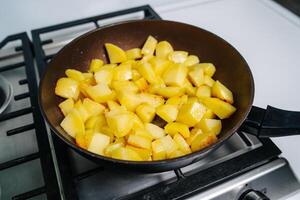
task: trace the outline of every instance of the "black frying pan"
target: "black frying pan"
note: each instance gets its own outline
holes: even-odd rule
[[[248,65],[244,59],[234,47],[221,38],[205,30],[189,25],[177,22],[157,20],[142,20],[122,23],[101,28],[89,32],[74,40],[57,53],[51,61],[40,82],[40,90],[39,99],[42,112],[46,120],[55,134],[68,145],[82,155],[100,164],[109,165],[116,167],[134,169],[151,172],[165,171],[179,168],[190,164],[203,158],[219,146],[238,130],[245,120],[251,109],[254,95],[254,83],[252,75]],[[98,58],[108,61],[105,53],[104,44],[108,42],[115,44],[126,50],[135,47],[141,47],[149,34],[160,40],[168,40],[176,50],[183,50],[187,51],[191,54],[198,55],[201,61],[214,63],[217,68],[214,78],[221,81],[233,92],[235,101],[234,106],[238,109],[230,118],[222,121],[223,128],[216,143],[202,150],[178,158],[159,161],[144,161],[140,162],[119,160],[98,155],[90,152],[77,146],[74,141],[59,125],[63,118],[63,116],[57,105],[63,100],[54,94],[54,89],[58,78],[65,76],[65,72],[66,68],[73,68],[82,71],[87,71],[91,59]],[[257,130],[263,126],[261,122],[253,121],[251,116],[256,115],[257,108],[246,121],[248,126],[244,125],[242,128],[255,133],[260,133],[260,131],[252,131]],[[270,113],[279,111],[272,108],[267,110]],[[257,109],[261,112],[260,114],[264,115],[264,110]]]

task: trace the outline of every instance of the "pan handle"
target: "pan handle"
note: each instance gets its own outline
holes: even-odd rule
[[[264,109],[254,106],[253,105],[249,114],[240,129],[242,131],[255,135],[259,137],[276,137],[292,135],[300,135],[300,112],[283,110],[268,105],[266,109]]]

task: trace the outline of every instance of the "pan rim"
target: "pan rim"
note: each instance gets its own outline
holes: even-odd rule
[[[44,119],[47,123],[52,131],[62,140],[70,147],[75,150],[92,157],[110,162],[122,164],[138,166],[153,165],[159,165],[175,163],[188,159],[192,159],[195,160],[210,151],[219,147],[228,139],[235,133],[245,120],[249,113],[253,104],[255,91],[254,80],[253,75],[249,66],[245,59],[235,47],[221,37],[205,29],[190,24],[174,21],[166,20],[145,19],[141,20],[132,20],[114,23],[101,27],[92,30],[85,33],[74,39],[57,52],[48,64],[46,68],[43,72],[40,79],[39,86],[39,91],[38,100],[40,109]],[[120,25],[134,23],[171,23],[185,26],[205,32],[220,40],[231,48],[237,53],[241,60],[246,66],[247,71],[250,76],[251,88],[251,93],[248,106],[242,117],[240,119],[233,127],[226,132],[222,138],[218,138],[217,142],[205,148],[180,157],[162,160],[154,161],[133,161],[116,159],[104,156],[99,155],[82,148],[71,142],[62,135],[50,122],[43,108],[42,103],[42,91],[43,81],[52,62],[58,54],[68,47],[72,45],[81,39],[101,30]],[[190,164],[194,162],[192,161]]]

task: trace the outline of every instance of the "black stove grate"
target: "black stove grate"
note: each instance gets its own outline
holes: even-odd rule
[[[184,173],[179,169],[174,171],[173,178],[160,182],[160,183],[137,192],[125,192],[126,195],[116,198],[125,199],[174,199],[185,198],[207,188],[220,183],[253,168],[263,164],[277,157],[282,152],[268,139],[260,139],[262,145],[237,157],[192,174]],[[79,173],[75,173],[70,158],[70,149],[60,140],[54,135],[53,141],[56,154],[63,192],[66,199],[77,199],[81,197],[85,187],[93,186],[93,184],[106,184],[104,179],[98,179],[98,175],[103,174],[99,177],[106,177],[106,172],[104,167],[98,166],[91,169]],[[149,5],[134,8],[111,13],[97,16],[38,29],[32,31],[32,36],[35,55],[40,75],[47,66],[47,62],[52,58],[53,54],[46,55],[43,45],[54,43],[52,39],[41,40],[41,35],[47,33],[87,23],[94,23],[95,28],[99,27],[98,20],[119,16],[140,11],[144,11],[144,18],[149,19],[161,19]],[[89,199],[105,199],[96,192],[97,188],[94,188],[91,194],[87,195]],[[251,146],[251,143],[242,132],[238,133],[246,145]],[[82,186],[79,184],[90,178],[94,179],[87,181],[89,184]],[[103,193],[113,193],[115,188],[110,188]]]
[[[10,42],[21,41],[21,46],[15,49],[19,53],[23,54],[24,61],[14,64],[2,66],[0,72],[11,70],[18,68],[25,67],[26,79],[19,80],[19,85],[28,84],[29,92],[14,96],[15,101],[25,98],[30,98],[31,106],[16,111],[3,113],[0,117],[0,122],[21,116],[27,114],[32,113],[33,119],[33,123],[12,129],[6,132],[7,137],[17,134],[20,134],[29,130],[35,129],[38,146],[39,151],[31,154],[1,163],[0,164],[0,171],[37,159],[41,160],[40,161],[45,185],[23,193],[15,195],[12,199],[27,199],[46,193],[48,199],[59,199],[60,195],[54,166],[51,154],[46,128],[38,106],[38,98],[37,100],[38,89],[33,58],[32,45],[26,33],[19,33],[21,34],[12,35],[5,38],[0,44],[0,50]]]

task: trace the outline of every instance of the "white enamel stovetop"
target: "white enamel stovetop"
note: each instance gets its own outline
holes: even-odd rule
[[[294,15],[287,10],[270,0],[172,0],[153,0],[148,2],[145,0],[113,0],[107,1],[91,0],[87,1],[79,0],[68,0],[64,1],[54,0],[44,1],[32,0],[22,1],[12,0],[1,2],[0,11],[0,41],[6,36],[10,34],[21,32],[25,30],[30,34],[30,30],[33,29],[67,21],[100,14],[121,9],[142,5],[146,3],[151,5],[160,15],[163,19],[172,20],[188,23],[204,28],[222,37],[238,49],[247,61],[250,66],[254,76],[256,88],[254,104],[265,108],[267,104],[284,109],[291,109],[300,111],[300,86],[299,82],[300,66],[300,18]],[[272,139],[284,153],[281,155],[287,158],[298,177],[300,177],[300,161],[299,156],[300,136],[289,136],[291,137]],[[300,194],[289,199],[290,200],[300,199]]]

